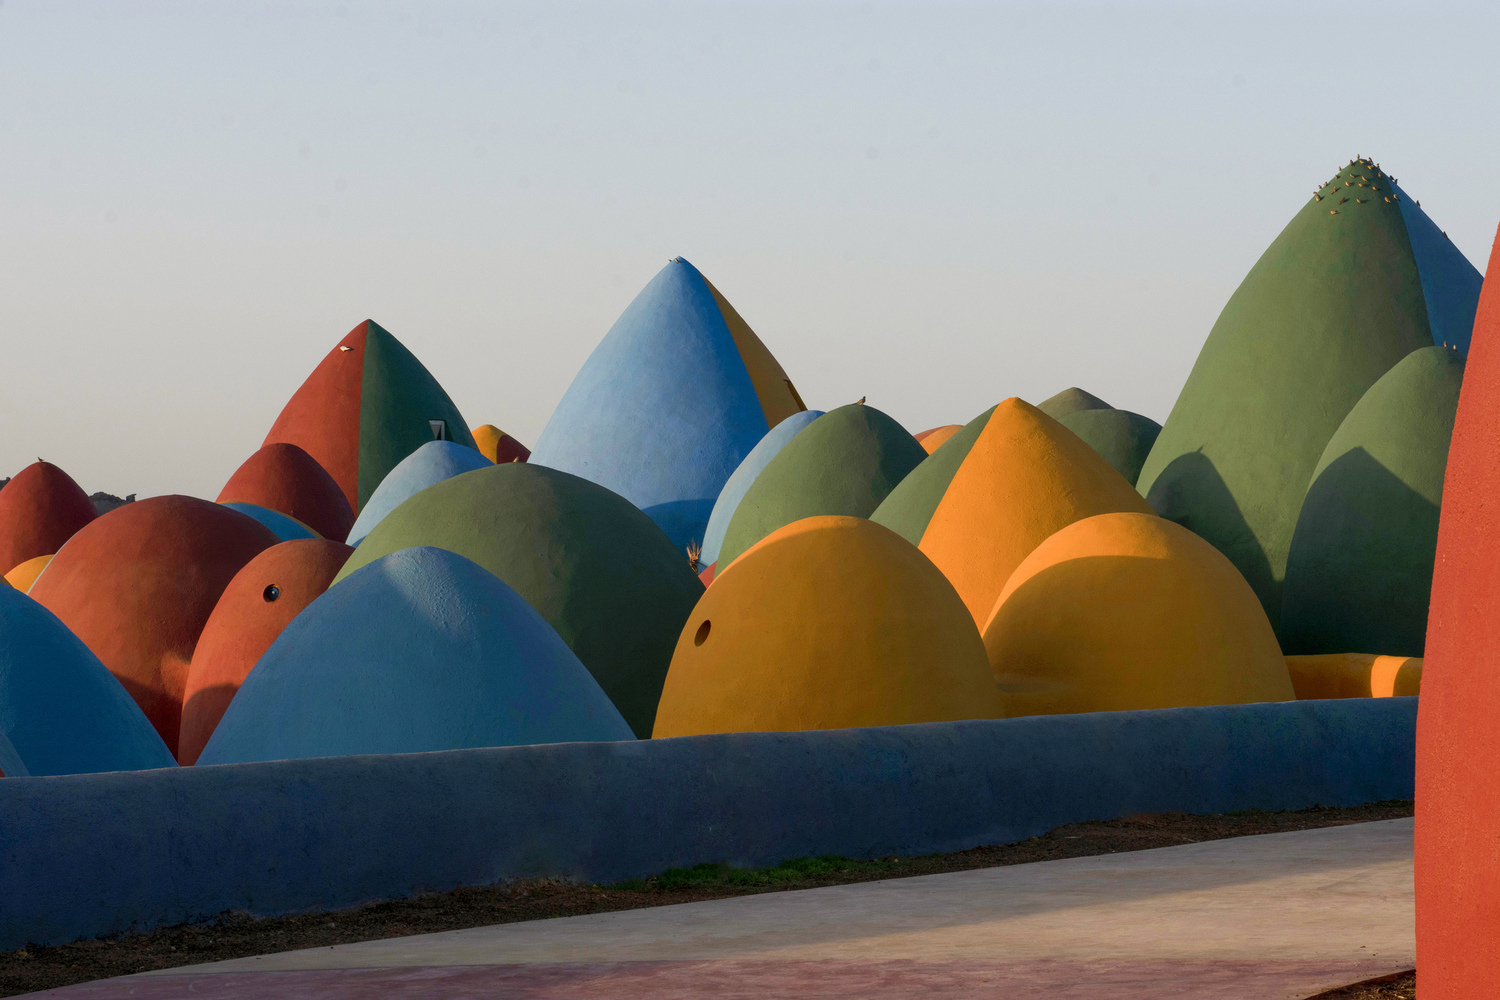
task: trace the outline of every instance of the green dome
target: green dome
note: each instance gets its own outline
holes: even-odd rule
[[[1161,426],[1149,418],[1131,411],[1093,408],[1079,410],[1058,418],[1059,422],[1084,440],[1129,482],[1134,486],[1145,461],[1161,430]]]
[[[457,553],[487,569],[516,591],[550,624],[584,664],[639,738],[649,738],[662,685],[680,632],[703,589],[686,559],[651,519],[617,494],[570,474],[527,463],[505,463],[458,475],[426,488],[400,504],[371,530],[335,579],[333,587],[360,568],[400,549],[429,545]]]
[[[897,533],[914,545],[919,545],[929,523],[953,479],[987,424],[995,407],[990,407],[955,433],[899,483],[868,518]]]
[[[1318,191],[1262,255],[1223,309],[1141,472],[1137,486],[1158,513],[1189,528],[1219,548],[1245,574],[1275,626],[1280,620],[1285,569],[1293,532],[1312,473],[1336,429],[1367,390],[1396,363],[1418,348],[1447,343],[1466,349],[1481,277],[1393,180],[1369,160],[1355,160]]]
[[[1296,526],[1288,558],[1282,613],[1282,645],[1287,654],[1351,652],[1413,656],[1423,656],[1445,468],[1465,363],[1452,348],[1428,347],[1411,353],[1375,383],[1345,418],[1319,460]]]
[[[823,515],[870,516],[896,485],[928,457],[924,448],[895,420],[872,406],[851,404],[833,410],[809,424],[770,461],[747,490],[728,525],[717,563],[721,570],[758,541],[787,524],[808,517]]]
[[[1060,422],[1066,416],[1088,410],[1104,410],[1113,409],[1110,405],[1098,397],[1077,387],[1071,387],[1050,397],[1037,405],[1038,409]]]

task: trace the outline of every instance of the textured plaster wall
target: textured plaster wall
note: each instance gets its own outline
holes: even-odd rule
[[[640,742],[559,744],[0,781],[0,950],[209,917],[230,908],[265,915],[326,908],[520,876],[557,875],[606,882],[704,861],[762,865],[790,857],[831,853],[862,858],[947,851],[1024,838],[1068,822],[1167,809],[1199,813],[1349,804],[1412,796],[1416,698],[1389,698],[1161,710],[806,732],[713,735]]]

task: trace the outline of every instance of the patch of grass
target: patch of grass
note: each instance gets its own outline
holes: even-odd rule
[[[760,868],[731,866],[725,863],[705,863],[686,868],[673,868],[647,879],[633,879],[611,885],[605,888],[635,891],[656,889],[668,891],[720,887],[766,887],[853,876],[880,878],[900,866],[902,860],[894,858],[880,860],[860,861],[828,853],[822,856],[787,859],[774,866]]]

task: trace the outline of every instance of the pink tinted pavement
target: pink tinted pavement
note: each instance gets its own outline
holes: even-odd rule
[[[488,927],[270,955],[82,984],[33,996],[227,1000],[231,998],[484,997],[616,1000],[646,996],[668,1000],[855,997],[882,1000],[911,997],[1098,998],[1303,998],[1333,987],[1414,966],[1411,819],[1193,844],[1179,847]]]

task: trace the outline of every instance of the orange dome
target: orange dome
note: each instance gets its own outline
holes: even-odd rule
[[[956,433],[962,429],[962,425],[952,424],[934,428],[917,433],[913,436],[923,447],[928,454],[932,453]]]
[[[1012,715],[1056,714],[1292,700],[1293,691],[1285,660],[1259,600],[1236,568],[1213,546],[1179,525],[1152,515],[1115,512],[1079,520],[1046,539],[1018,566],[1006,584],[983,630],[986,651]]]
[[[53,555],[41,555],[19,564],[4,575],[6,582],[23,593],[27,593],[37,578],[50,562]]]
[[[249,561],[228,584],[204,627],[192,657],[185,684],[178,761],[185,766],[195,763],[239,686],[286,625],[326,589],[354,550],[345,544],[324,539],[298,539],[273,545]]]
[[[821,515],[793,522],[761,540],[721,573],[699,601],[678,640],[657,711],[653,737],[719,732],[820,729],[923,722],[1000,716],[1001,708],[975,625],[949,582],[915,547],[891,531],[862,518]]]
[[[126,504],[100,517],[74,535],[32,587],[31,597],[51,611],[98,656],[137,702],[175,756],[186,675],[199,635],[226,585],[249,559],[278,541],[274,533],[249,517],[223,505],[185,496],[161,496]]]
[[[1012,572],[1045,538],[1085,516],[1121,511],[1151,514],[1151,508],[1129,483],[1088,445],[1048,415],[1016,397],[997,404],[944,492],[921,537],[920,548],[949,578],[977,622],[985,621]]]

